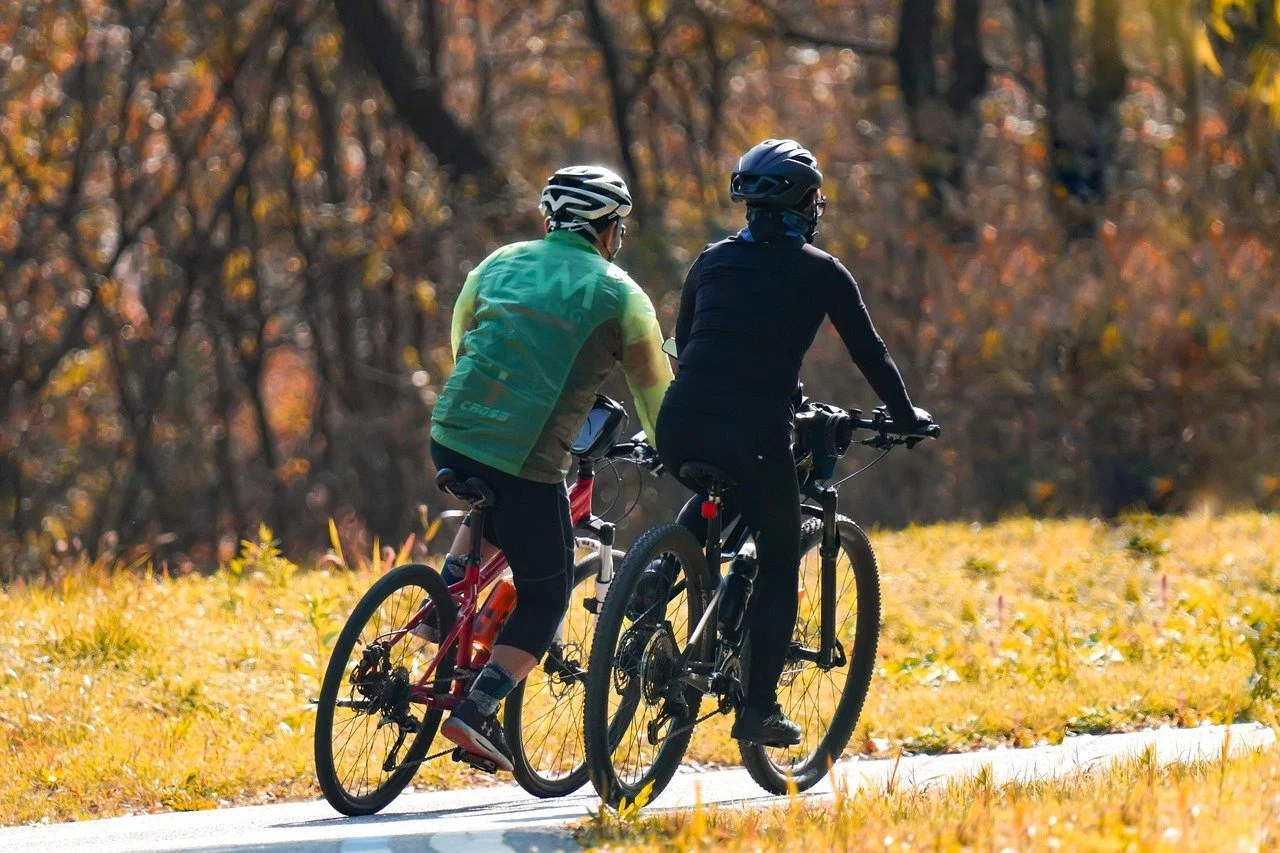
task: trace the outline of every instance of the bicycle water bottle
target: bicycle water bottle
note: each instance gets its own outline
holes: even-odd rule
[[[735,649],[740,645],[743,622],[747,605],[758,570],[758,564],[753,551],[748,553],[745,548],[734,557],[724,581],[717,617],[717,623],[721,636]]]
[[[516,604],[516,588],[510,577],[503,577],[497,582],[482,606],[475,616],[473,623],[472,643],[474,651],[478,653],[491,651],[495,638]]]

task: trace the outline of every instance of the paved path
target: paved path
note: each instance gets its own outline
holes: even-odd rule
[[[411,851],[548,851],[577,849],[565,825],[591,813],[599,802],[589,788],[560,800],[536,800],[512,785],[476,789],[405,794],[379,815],[363,818],[343,818],[321,801],[118,818],[0,830],[0,850],[21,853],[135,853],[170,850],[265,851],[272,853],[407,853]],[[1163,729],[1116,735],[1071,737],[1061,745],[1024,749],[998,749],[964,754],[907,757],[896,764],[891,760],[845,760],[833,769],[849,792],[868,785],[885,785],[894,773],[899,785],[925,786],[971,776],[989,765],[997,783],[1057,777],[1139,754],[1152,745],[1161,764],[1219,758],[1226,742],[1233,753],[1270,747],[1276,739],[1270,729],[1254,724],[1186,729]],[[679,774],[655,804],[660,808],[690,807],[694,802],[763,805],[783,799],[765,795],[741,768]],[[816,795],[831,794],[831,776],[812,791]]]

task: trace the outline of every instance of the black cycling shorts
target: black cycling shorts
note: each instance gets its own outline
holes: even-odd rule
[[[564,485],[535,482],[517,477],[476,461],[432,440],[431,455],[437,469],[450,468],[462,479],[477,477],[491,488],[496,498],[495,504],[486,510],[485,539],[502,549],[510,565],[517,593],[516,606],[496,639],[496,644],[518,648],[540,659],[548,650],[558,625],[566,613],[571,592],[574,544],[569,501]]]

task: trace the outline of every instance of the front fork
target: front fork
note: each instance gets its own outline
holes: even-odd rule
[[[599,536],[599,566],[594,584],[594,597],[595,605],[594,612],[598,614],[603,605],[613,578],[614,569],[613,562],[613,549],[616,529],[614,525],[609,523],[601,523],[598,530]]]
[[[838,495],[834,488],[828,487],[818,493],[817,498],[822,511],[823,537],[820,549],[821,563],[821,585],[820,642],[819,656],[821,664],[828,667],[838,665],[835,633],[836,629],[836,569],[840,546],[839,533],[836,520]]]
[[[582,605],[591,615],[592,625],[600,612],[613,579],[614,571],[613,547],[615,542],[616,529],[613,524],[593,519],[588,526],[595,537],[590,546],[597,548],[598,566],[592,595],[582,600]],[[566,629],[569,613],[566,614],[557,627],[554,638],[554,643],[563,648],[566,640]]]

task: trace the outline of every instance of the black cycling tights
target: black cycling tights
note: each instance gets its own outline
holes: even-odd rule
[[[749,668],[746,674],[746,701],[751,707],[767,709],[777,701],[777,685],[796,623],[799,578],[800,496],[789,440],[789,425],[784,423],[759,424],[726,422],[721,416],[664,406],[657,422],[657,440],[662,461],[670,472],[678,472],[681,465],[694,459],[722,468],[739,482],[724,500],[725,524],[739,513],[754,534],[759,565],[748,616]],[[699,514],[699,499],[687,504],[679,520],[705,543],[706,522]]]
[[[521,649],[539,659],[545,654],[568,607],[573,559],[573,535],[569,501],[564,485],[533,482],[492,468],[433,441],[430,452],[437,468],[452,468],[460,478],[478,477],[492,489],[496,497],[495,505],[487,509],[484,538],[502,549],[511,568],[517,593],[516,606],[499,633],[495,643]]]

